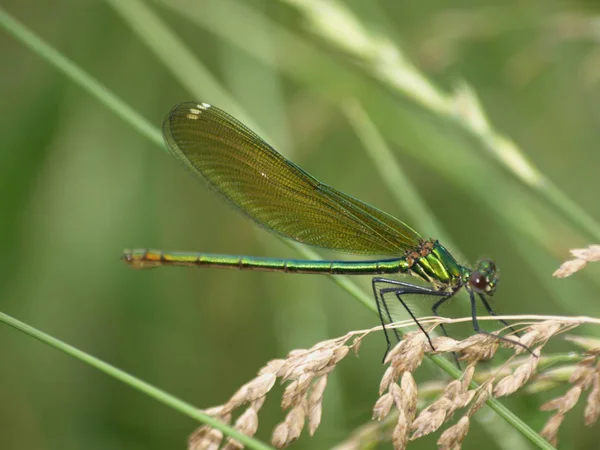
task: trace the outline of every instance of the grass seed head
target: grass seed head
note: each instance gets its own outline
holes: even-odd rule
[[[188,441],[188,450],[217,450],[220,446],[223,439],[223,434],[220,430],[214,429],[208,426],[203,426],[195,430],[189,438]]]
[[[389,413],[394,403],[394,398],[391,393],[388,392],[383,395],[379,397],[373,409],[372,419],[380,421],[383,420]]]
[[[414,440],[431,433],[437,430],[444,422],[446,418],[446,409],[438,409],[431,412],[427,411],[425,414],[421,413],[412,424],[411,429],[414,432],[410,438],[410,440]]]
[[[443,432],[437,442],[439,450],[459,450],[469,430],[470,421],[468,416],[463,416],[456,424],[450,427]]]
[[[410,423],[406,416],[401,409],[398,414],[398,418],[396,424],[392,433],[392,442],[395,450],[403,450],[405,449],[409,439],[408,435],[410,428]]]
[[[557,437],[560,426],[564,420],[564,414],[558,413],[550,417],[550,418],[546,423],[540,433],[540,435],[546,439],[551,445],[556,446],[558,441]]]

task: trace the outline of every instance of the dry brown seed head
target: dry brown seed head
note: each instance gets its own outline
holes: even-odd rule
[[[393,367],[388,367],[384,373],[384,374],[380,383],[379,390],[379,395],[381,395],[387,390],[391,383],[395,381],[395,372]]]
[[[241,387],[230,399],[227,404],[229,408],[234,409],[244,403],[253,401],[265,395],[273,386],[276,380],[276,376],[271,373],[263,373]]]
[[[250,403],[250,407],[254,409],[254,410],[258,412],[262,407],[266,399],[266,395],[255,400]]]
[[[327,382],[327,376],[321,376],[312,386],[307,405],[308,410],[309,434],[312,436],[319,425],[321,420],[323,395]]]
[[[285,410],[296,404],[298,400],[296,393],[292,384],[291,384],[286,387],[282,396],[281,403],[281,409]]]
[[[406,371],[413,372],[421,363],[424,357],[425,337],[421,332],[417,335],[413,335],[410,339],[406,341],[406,345],[401,348],[401,351],[394,353],[391,358],[388,359],[391,365],[394,369],[395,377],[396,378]]]
[[[287,441],[288,444],[296,440],[300,435],[304,426],[306,413],[305,405],[302,404],[295,407],[287,414],[286,418],[286,422],[288,426],[288,434]]]
[[[372,419],[380,421],[386,417],[389,413],[393,404],[394,404],[394,399],[391,393],[388,392],[379,398],[374,406],[373,411]]]
[[[499,344],[499,340],[491,336],[482,334],[475,334],[458,343],[454,350],[462,353],[464,355],[460,358],[469,361],[489,360],[495,353]]]
[[[411,429],[415,431],[409,440],[413,440],[429,434],[435,431],[444,423],[446,416],[446,411],[443,409],[439,409],[425,414],[421,413],[412,424]]]
[[[282,422],[276,426],[274,430],[271,438],[271,442],[273,446],[279,449],[283,448],[287,445],[288,441],[289,428],[286,422]]]
[[[205,425],[196,429],[188,439],[188,450],[217,450],[222,442],[223,436],[222,432]]]
[[[593,376],[595,372],[593,365],[595,361],[595,357],[590,357],[578,363],[574,371],[569,378],[569,383],[574,384],[580,384],[587,388],[593,380]]]
[[[546,423],[540,433],[540,435],[546,439],[551,445],[556,446],[557,442],[557,434],[560,427],[563,421],[565,416],[563,414],[557,413],[552,416]]]
[[[474,400],[469,409],[467,414],[472,417],[485,403],[491,395],[491,384],[487,383],[487,384],[483,385],[476,391]]]
[[[494,388],[493,392],[495,397],[499,397],[509,395],[517,389],[514,387],[518,385],[518,381],[514,375],[510,375],[503,378],[498,382]]]
[[[408,419],[411,423],[413,421],[416,415],[418,395],[417,385],[414,378],[410,372],[406,372],[402,375],[401,384],[401,389],[403,394],[404,400],[404,408]]]
[[[456,345],[452,350],[455,351],[462,351],[468,348],[486,345],[489,340],[490,340],[490,336],[483,334],[477,333],[466,338],[461,341],[458,341]]]
[[[334,351],[333,357],[331,362],[330,363],[336,364],[338,363],[349,353],[350,349],[349,347],[344,345],[337,348]]]
[[[559,278],[565,278],[582,269],[586,266],[587,262],[583,259],[576,259],[568,260],[561,264],[557,270],[552,275]]]
[[[403,393],[399,385],[395,383],[391,383],[389,387],[389,393],[391,394],[397,409],[400,410],[404,410],[404,404],[405,401]]]
[[[587,248],[579,249],[570,249],[571,254],[577,258],[583,259],[589,262],[592,262],[600,260],[600,245],[591,245]]]
[[[594,424],[598,419],[600,415],[600,374],[596,372],[593,378],[592,389],[589,394],[587,398],[584,416],[586,426],[590,426]]]
[[[263,375],[261,374],[268,373],[277,374],[277,373],[283,365],[284,365],[285,361],[284,359],[276,359],[269,361],[264,367],[260,369],[258,375]]]
[[[363,340],[366,335],[367,334],[363,335],[362,335],[355,338],[350,347],[356,355],[359,351],[362,344]]]
[[[500,344],[505,344],[505,341],[501,341],[496,339],[492,341],[489,341],[479,346],[473,347],[473,351],[469,348],[464,350],[465,358],[466,360],[471,362],[475,361],[488,360],[492,358],[496,352]]]
[[[458,341],[448,337],[444,336],[437,336],[432,339],[432,341],[435,349],[435,353],[446,353],[455,350],[456,346],[458,345]],[[428,346],[428,352],[432,350]]]
[[[309,403],[311,402],[315,403],[321,401],[324,391],[327,385],[328,377],[325,375],[320,377],[312,384],[311,389],[311,393],[309,399]]]
[[[222,450],[242,450],[244,447],[242,443],[231,438],[228,438],[226,444],[224,445]]]
[[[562,330],[563,324],[557,321],[552,321],[548,320],[531,326],[534,327],[538,330],[539,334],[537,342],[545,342],[560,331]]]
[[[298,374],[295,374],[295,371],[303,372],[302,367],[299,367],[298,361],[300,360],[299,356],[298,358],[291,358],[287,359],[283,365],[279,369],[276,374],[277,378],[281,378],[280,379],[282,383],[290,379],[297,378]]]
[[[538,341],[538,337],[540,334],[537,328],[533,327],[530,327],[529,331],[528,331],[517,339],[518,339],[520,343],[527,347],[531,347],[534,343]]]
[[[453,407],[453,399],[445,396],[442,396],[426,408],[424,411],[427,411],[431,413],[439,410],[443,411],[447,414]]]
[[[321,423],[321,415],[323,410],[320,405],[311,409],[308,413],[308,433],[310,437],[314,436],[317,429]]]
[[[466,392],[462,393],[456,398],[456,402],[458,406],[458,408],[461,408],[467,406],[473,399],[476,393],[476,390],[469,390]]]
[[[547,402],[540,406],[540,411],[546,411],[557,410],[557,414],[564,414],[574,407],[578,400],[582,391],[581,386],[576,385],[567,391],[564,395],[551,400]]]
[[[475,372],[476,362],[472,362],[465,368],[461,381],[461,390],[463,393],[467,391],[472,380]]]
[[[235,428],[240,432],[251,437],[256,433],[258,426],[258,417],[257,412],[253,407],[249,407],[236,419]],[[228,437],[226,444],[223,448],[223,450],[240,450],[244,448],[243,444],[236,440]]]
[[[497,397],[509,395],[513,393],[524,385],[534,373],[540,358],[534,355],[539,355],[539,349],[535,349],[533,355],[530,356],[524,365],[519,366],[512,375],[505,377],[498,382],[494,389],[494,395]]]
[[[307,393],[311,383],[314,377],[312,373],[306,373],[301,375],[298,379],[292,382],[285,388],[281,404],[283,410],[296,405],[303,401]]]
[[[561,396],[552,399],[546,402],[539,407],[540,411],[556,411],[560,410],[564,402],[564,398],[565,397]]]
[[[238,418],[235,424],[235,428],[242,433],[248,436],[252,436],[256,433],[258,426],[258,418],[257,411],[250,407],[245,410]]]
[[[570,389],[567,392],[564,396],[564,403],[559,411],[565,413],[573,408],[577,403],[582,392],[582,386],[575,386]]]
[[[402,353],[404,348],[408,343],[407,335],[405,335],[403,340],[399,342],[389,351],[384,360],[384,364],[388,364],[396,358],[397,354],[398,354]]]
[[[296,383],[296,388],[299,394],[300,393],[306,393],[315,378],[314,374],[310,372],[303,373],[303,374],[291,384]]]
[[[317,350],[308,354],[306,358],[302,362],[305,366],[305,371],[315,371],[320,369],[326,366],[334,356],[335,348],[326,348]]]
[[[213,417],[221,417],[224,410],[224,405],[218,405],[206,409],[200,410],[204,413]]]
[[[319,403],[314,405],[308,412],[308,426],[309,434],[312,438],[321,421],[322,411],[321,403]]]
[[[282,381],[286,381],[290,379],[294,379],[307,372],[313,372],[326,366],[334,355],[332,348],[324,348],[316,351],[305,353],[300,356],[296,357],[291,361],[288,360],[289,365],[285,364],[277,374],[282,378]]]
[[[462,407],[462,396],[461,398],[462,390],[462,384],[460,380],[454,380],[448,384],[445,389],[442,397],[437,401],[432,404],[431,407],[440,408],[444,408],[446,411],[446,420],[449,420],[452,416],[455,410]]]
[[[286,361],[288,361],[297,357],[300,357],[310,351],[309,349],[292,349],[286,356]]]
[[[540,358],[536,356],[539,355],[539,348],[534,350],[534,355],[531,355],[526,362],[526,363],[518,367],[517,368],[514,373],[516,379],[518,380],[519,384],[518,389],[525,384],[535,372]]]
[[[449,383],[446,386],[443,393],[443,396],[452,400],[453,399],[462,392],[462,384],[460,380],[454,380]]]
[[[398,415],[398,419],[393,431],[392,436],[392,442],[395,450],[405,450],[408,440],[408,433],[410,428],[410,424],[403,410],[399,410]]]
[[[459,450],[469,430],[470,421],[468,416],[463,416],[457,423],[443,432],[437,442],[439,450]]]

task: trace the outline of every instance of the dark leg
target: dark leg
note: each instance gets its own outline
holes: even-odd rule
[[[446,302],[451,299],[454,294],[451,294],[444,297],[439,300],[433,305],[431,309],[433,314],[438,317],[439,317],[438,311],[437,311],[440,306]],[[461,368],[457,353],[453,351],[453,357],[458,368],[461,370]],[[440,327],[443,333],[448,338],[448,334],[444,325],[440,323]]]
[[[390,290],[382,289],[379,290],[379,294],[381,302],[381,303],[386,313],[387,319],[390,323],[394,322],[392,317],[387,304],[385,301],[384,296],[387,292],[395,290],[396,288]],[[393,328],[394,333],[396,338],[398,342],[401,340],[401,336],[396,328]]]
[[[391,349],[391,342],[388,335],[383,314],[382,313],[382,304],[385,311],[388,319],[391,324],[392,320],[391,315],[382,295],[380,301],[380,294],[377,289],[377,283],[386,280],[379,278],[372,278],[372,287],[380,320],[386,341],[386,350],[384,354],[383,361]],[[393,329],[399,342],[400,337],[396,329]]]
[[[391,342],[385,326],[385,319],[383,313],[384,310],[386,317],[389,322],[393,322],[390,312],[384,297],[385,294],[393,292],[414,321],[427,337],[432,348],[434,348],[428,334],[421,325],[408,306],[401,298],[402,295],[408,294],[435,295],[433,296],[447,295],[447,293],[433,290],[429,288],[400,281],[377,277],[372,280],[372,285],[374,294],[377,304],[378,312],[386,340],[387,346],[384,356],[384,360],[391,347]],[[382,288],[378,287],[379,284],[386,284],[395,286],[396,287]],[[400,340],[400,336],[396,329],[393,330],[398,340]]]
[[[397,298],[412,318],[417,325],[426,336],[432,349],[435,350],[433,344],[429,335],[414,315],[406,303],[402,300],[401,295],[406,294],[413,294],[416,292],[410,292],[397,290],[393,290]]]
[[[479,297],[484,306],[490,315],[494,316],[498,316],[497,315],[493,310],[488,302],[482,294],[478,294]],[[499,323],[500,322],[509,328],[516,336],[520,336],[518,332],[509,324],[506,321],[502,319],[498,319]]]
[[[440,306],[452,298],[453,294],[442,298],[435,303],[432,307],[431,310],[434,316],[440,317],[437,311]],[[440,327],[443,333],[448,338],[448,334],[446,330],[444,325],[440,323]]]
[[[495,338],[522,347],[530,353],[534,354],[528,347],[521,343],[517,341],[498,335],[489,332],[480,328],[477,319],[476,302],[474,294],[472,291],[468,291],[469,293],[471,305],[472,321],[473,327],[476,332],[479,333],[491,336]]]

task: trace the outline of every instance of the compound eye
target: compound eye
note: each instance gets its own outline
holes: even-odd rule
[[[479,272],[475,271],[470,275],[469,280],[469,284],[475,288],[477,290],[481,291],[485,291],[488,284],[488,281],[486,277]]]

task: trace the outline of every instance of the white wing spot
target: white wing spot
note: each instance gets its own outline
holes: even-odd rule
[[[187,118],[191,120],[198,120],[200,116],[201,111],[196,109],[190,109],[190,113],[186,115]]]
[[[198,108],[204,110],[205,110],[211,107],[211,105],[207,103],[201,103],[197,105]]]

